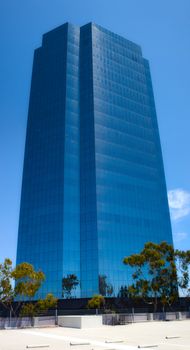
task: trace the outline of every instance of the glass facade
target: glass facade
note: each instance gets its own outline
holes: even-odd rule
[[[172,238],[161,149],[149,65],[147,60],[142,57],[141,47],[97,25],[90,23],[80,28],[69,24],[65,24],[44,35],[42,46],[35,51],[28,119],[22,189],[17,254],[17,263],[24,261],[30,262],[37,268],[41,268],[46,275],[46,280],[38,294],[43,297],[47,292],[52,292],[61,299],[62,278],[68,274],[74,273],[81,282],[72,296],[79,297],[90,297],[99,291],[101,280],[105,278],[110,288],[108,295],[117,296],[121,286],[131,283],[130,270],[121,262],[125,256],[139,251],[147,241],[159,242],[165,240],[172,244]]]

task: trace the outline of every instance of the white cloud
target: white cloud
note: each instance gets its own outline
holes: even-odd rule
[[[168,191],[168,198],[170,211],[172,220],[176,221],[190,214],[190,193],[181,189],[176,189]]]
[[[188,234],[185,232],[177,232],[179,233],[174,233],[174,241],[176,242],[180,242],[184,240],[188,237]]]

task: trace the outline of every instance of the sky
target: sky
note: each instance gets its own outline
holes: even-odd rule
[[[190,145],[190,98],[189,94],[190,86],[190,0],[184,0],[67,0],[0,0],[0,151],[0,263],[7,257],[11,258],[15,262],[23,163],[30,84],[34,49],[41,45],[41,38],[44,33],[66,22],[81,25],[92,21],[139,44],[142,48],[144,57],[148,59],[150,63],[163,155],[173,234],[175,247],[181,249],[190,249],[190,163],[189,159]]]

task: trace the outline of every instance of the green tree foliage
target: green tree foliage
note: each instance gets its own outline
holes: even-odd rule
[[[124,264],[128,265],[134,269],[133,275],[134,283],[128,287],[129,292],[133,297],[138,298],[142,298],[147,302],[153,297],[154,309],[156,313],[157,307],[158,298],[160,298],[163,306],[167,305],[171,305],[173,301],[177,299],[178,295],[178,288],[176,268],[175,261],[175,252],[172,246],[165,242],[161,242],[160,244],[149,242],[145,244],[145,245],[142,251],[138,254],[134,254],[123,259]]]
[[[15,296],[20,299],[23,300],[24,298],[31,299],[33,298],[41,286],[42,282],[45,280],[45,276],[43,272],[41,271],[35,271],[33,266],[26,262],[24,262],[20,264],[16,266],[16,267],[12,272],[12,276],[16,282],[15,287]]]
[[[10,259],[6,258],[2,264],[0,264],[0,303],[6,308],[12,311],[12,305],[13,299],[15,295],[15,291],[13,286],[12,267],[12,262]]]
[[[107,276],[105,275],[99,275],[99,291],[102,296],[111,296],[113,293],[113,286],[109,283],[107,283]]]
[[[176,266],[178,273],[178,284],[180,291],[181,292],[182,292],[184,296],[189,297],[190,297],[190,250],[186,251],[175,250],[175,258]]]
[[[39,314],[43,312],[47,312],[50,309],[56,308],[57,304],[57,299],[52,295],[54,294],[48,293],[45,299],[38,300],[36,303],[24,303],[21,309],[20,316],[27,316],[31,317],[38,316]]]
[[[23,304],[19,314],[22,317],[32,317],[30,318],[37,316],[38,312],[37,311],[36,305],[35,304],[30,302],[31,303],[27,303]]]
[[[40,271],[35,271],[33,266],[26,262],[21,263],[14,268],[12,266],[12,262],[10,259],[6,259],[0,266],[0,303],[6,308],[13,312],[13,315],[20,307],[21,315],[35,316],[38,311],[46,310],[52,307],[57,303],[57,299],[54,298],[52,294],[48,294],[44,300],[39,300],[36,304],[32,303],[27,303],[23,304],[24,300],[31,300],[39,289],[45,278],[44,272]],[[17,308],[13,310],[13,302],[16,297],[17,301]]]
[[[99,309],[105,305],[105,300],[103,296],[101,295],[94,295],[88,302],[87,307],[91,309]]]
[[[76,288],[79,283],[79,281],[76,275],[74,274],[68,274],[67,276],[62,278],[62,296],[67,299],[72,298],[72,293]]]
[[[57,303],[58,299],[53,296],[54,295],[50,293],[48,294],[47,294],[45,299],[38,300],[37,304],[35,305],[37,305],[37,309],[41,312],[45,312],[50,309],[53,309],[57,307]]]

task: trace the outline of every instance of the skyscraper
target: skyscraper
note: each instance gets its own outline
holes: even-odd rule
[[[80,28],[67,23],[43,35],[42,47],[35,49],[32,77],[26,140],[18,238],[17,263],[24,261],[30,262],[38,269],[42,269],[46,276],[46,281],[39,292],[40,297],[52,291],[58,298],[62,296],[62,278],[70,274],[76,274],[80,282],[75,293],[76,297],[89,297],[99,292],[99,282],[104,278],[111,287],[112,295],[117,295],[121,287],[131,282],[130,271],[121,261],[125,256],[139,251],[147,241],[159,242],[165,240],[172,244],[172,238],[160,141],[149,67],[148,61],[142,57],[141,48],[132,42],[97,25],[90,23]]]

